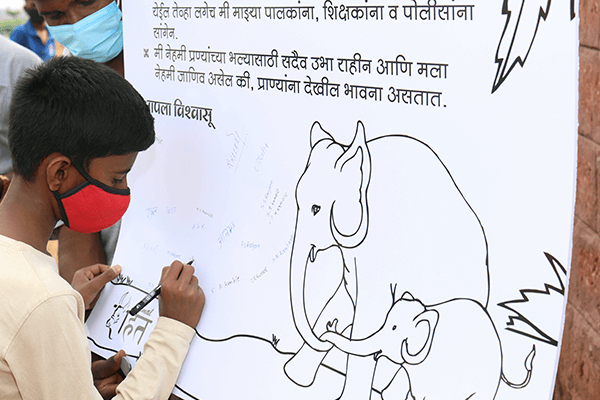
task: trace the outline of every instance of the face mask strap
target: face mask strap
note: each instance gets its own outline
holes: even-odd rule
[[[58,204],[61,215],[61,219],[67,228],[69,228],[69,223],[67,215],[62,202],[61,195],[57,192],[59,191],[51,191],[54,196]]]
[[[93,184],[95,186],[99,187],[103,190],[109,193],[118,195],[122,195],[126,196],[130,195],[130,189],[128,188],[124,189],[120,189],[112,187],[91,177],[84,169],[84,168],[71,160],[72,164],[85,179],[86,179],[87,183]],[[75,189],[79,190],[83,188],[78,185]]]

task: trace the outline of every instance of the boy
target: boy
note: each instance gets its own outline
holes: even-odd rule
[[[129,202],[127,176],[139,151],[147,149],[154,141],[153,120],[143,99],[128,82],[109,68],[90,60],[70,57],[54,59],[27,73],[18,83],[12,98],[9,143],[13,160],[14,178],[0,206],[0,399],[100,399],[90,369],[90,352],[83,326],[84,311],[92,306],[104,284],[118,275],[120,268],[97,265],[85,268],[76,274],[72,287],[59,276],[54,259],[46,254],[46,243],[59,218],[71,229],[83,232],[95,232],[112,224],[122,216]],[[159,319],[137,364],[116,390],[118,399],[166,399],[172,390],[203,309],[204,296],[192,267],[176,261],[163,270]]]

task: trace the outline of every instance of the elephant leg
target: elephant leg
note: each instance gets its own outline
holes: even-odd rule
[[[340,400],[369,400],[371,397],[372,386],[376,364],[376,361],[373,356],[364,356],[348,355],[347,370],[345,384]]]
[[[382,392],[382,396],[383,400],[391,400],[398,399],[405,400],[414,398],[410,394],[410,383],[409,378],[405,369],[404,368],[400,368],[389,384]]]
[[[317,351],[310,347],[308,344],[304,343],[296,354],[285,363],[284,370],[288,378],[300,386],[304,387],[309,386],[314,382],[319,366],[329,352]],[[315,333],[319,338],[327,329],[327,325],[337,319],[337,326],[340,331],[344,330],[350,325],[354,311],[354,306],[345,289],[343,282],[327,303],[319,315],[313,327]]]
[[[285,363],[284,370],[287,377],[299,386],[307,387],[311,385],[315,380],[318,368],[328,352],[321,352],[313,349],[305,343],[293,357]]]

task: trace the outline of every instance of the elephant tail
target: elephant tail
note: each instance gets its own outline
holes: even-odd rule
[[[501,377],[501,378],[509,387],[518,389],[523,388],[530,382],[532,374],[533,364],[533,360],[536,354],[536,349],[534,343],[532,350],[526,358],[524,364],[527,371],[527,375],[523,382],[517,384],[510,382],[505,376],[503,371]]]

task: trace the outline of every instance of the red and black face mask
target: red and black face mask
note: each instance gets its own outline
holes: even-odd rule
[[[94,179],[81,168],[74,163],[72,164],[87,181],[60,195],[57,191],[52,192],[57,201],[61,214],[61,218],[67,228],[82,233],[95,233],[107,228],[119,221],[127,209],[130,201],[130,189],[116,189]]]

